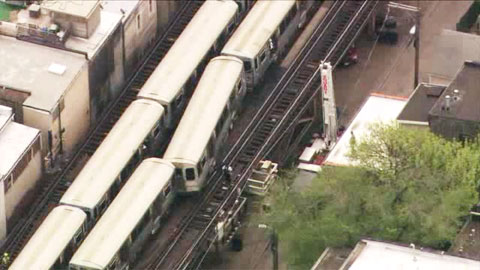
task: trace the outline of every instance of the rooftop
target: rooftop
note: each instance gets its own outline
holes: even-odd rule
[[[88,54],[89,60],[93,58],[104,44],[106,39],[111,36],[113,32],[121,22],[122,18],[122,15],[106,11],[101,11],[100,14],[101,18],[100,23],[92,35],[88,39],[79,37],[72,36],[66,41],[65,46],[70,49],[86,52]]]
[[[328,270],[339,269],[347,258],[350,253],[353,250],[349,248],[326,248],[322,254],[316,262],[312,267],[311,270]]]
[[[0,153],[2,153],[0,156],[0,180],[12,169],[28,147],[33,143],[40,131],[34,128],[29,127],[13,122],[9,114],[3,113],[6,111],[5,106],[0,105],[0,109],[2,112],[0,115]]]
[[[24,91],[30,93],[30,95],[23,104],[27,106],[44,110],[49,112],[53,110],[60,98],[88,60],[82,55],[18,40],[17,39],[0,35],[0,65],[3,69],[0,73],[0,86]]]
[[[387,123],[395,120],[406,104],[406,99],[398,97],[392,97],[372,94],[366,101],[349,126],[343,134],[325,160],[325,165],[348,166],[353,165],[347,156],[349,151],[351,135],[353,133],[357,141],[362,139],[368,135],[368,131],[371,125],[378,122],[382,122]]]
[[[124,15],[123,19],[125,20],[129,17],[131,13],[136,7],[139,4],[140,0],[102,0],[101,5],[102,3],[102,10],[122,15]]]
[[[430,110],[434,105],[439,98],[446,87],[444,86],[421,83],[417,87],[410,97],[407,103],[402,111],[398,117],[397,120],[401,121],[416,122],[428,123],[428,114]]]
[[[99,0],[77,1],[52,0],[51,0],[44,0],[41,6],[43,9],[58,13],[61,13],[70,15],[84,18],[88,18],[92,13],[100,4]]]
[[[469,121],[480,121],[480,107],[478,103],[480,99],[480,62],[466,61],[463,66],[456,76],[453,82],[450,84],[430,111],[430,115],[434,116],[452,118]]]
[[[436,39],[434,43],[434,49],[433,51],[435,55],[433,64],[426,68],[429,69],[428,73],[432,73],[443,77],[452,79],[466,60],[480,60],[480,36],[472,34],[465,33],[444,29],[440,35]]]
[[[450,270],[454,269],[471,270],[476,270],[480,269],[480,261],[477,261],[449,255],[445,254],[441,251],[416,249],[415,246],[411,246],[368,240],[361,240],[339,270],[377,270],[391,269],[414,270],[420,269],[423,270]]]

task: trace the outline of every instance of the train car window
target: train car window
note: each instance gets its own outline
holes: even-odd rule
[[[264,51],[260,54],[259,58],[261,63],[263,63],[266,57],[266,52]]]
[[[228,25],[227,30],[228,35],[230,33],[231,33],[234,27],[234,23],[232,22]]]
[[[232,106],[234,101],[234,99],[236,95],[237,91],[236,90],[232,91],[232,92],[229,98],[229,102],[230,106]]]
[[[178,107],[179,107],[182,101],[183,97],[183,93],[182,93],[180,94],[179,94],[175,100],[175,106]]]
[[[73,242],[73,243],[75,247],[79,245],[81,240],[82,234],[80,230],[79,232],[78,232],[74,235]]]
[[[244,65],[245,72],[248,72],[252,70],[252,66],[250,61],[246,61],[245,60]]]
[[[158,135],[160,131],[160,124],[157,124],[153,131],[153,136],[155,139]]]
[[[219,120],[216,125],[215,127],[215,131],[218,135],[220,133],[222,126],[222,122],[223,121]]]
[[[182,169],[179,168],[175,168],[175,178],[177,179],[181,179],[183,178],[182,173]]]
[[[195,178],[195,172],[194,168],[187,168],[185,171],[186,175],[186,179],[187,181],[191,181],[195,180],[196,176]]]
[[[208,153],[211,153],[212,157],[214,154],[214,143],[213,134],[209,141],[207,147],[207,151],[206,155],[208,155]]]
[[[203,170],[203,166],[199,163],[197,165],[197,169],[198,175],[201,175]]]
[[[258,59],[259,58],[255,58],[254,61],[254,69],[257,70],[259,66]]]
[[[172,184],[168,183],[164,190],[164,196],[166,197],[170,194],[171,190],[171,185]]]
[[[102,202],[100,204],[98,208],[99,208],[99,214],[102,214],[107,208],[107,200],[105,197]]]

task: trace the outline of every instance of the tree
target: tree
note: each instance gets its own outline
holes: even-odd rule
[[[307,191],[294,191],[287,187],[280,185],[273,189],[271,196],[272,206],[263,219],[278,231],[281,247],[287,249],[286,253],[290,264],[301,269],[309,268],[326,247],[352,246],[360,239],[365,237],[409,243],[413,243],[434,248],[446,248],[455,237],[471,206],[478,201],[477,192],[480,176],[480,147],[478,141],[466,142],[448,141],[427,131],[406,129],[393,125],[379,125],[372,126],[370,134],[366,139],[355,141],[349,156],[356,165],[351,167],[324,167]]]

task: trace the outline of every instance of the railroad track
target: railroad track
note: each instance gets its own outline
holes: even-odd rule
[[[10,232],[9,236],[2,246],[2,252],[6,252],[10,254],[10,260],[13,261],[48,213],[50,209],[57,205],[61,197],[74,179],[75,174],[74,170],[78,169],[79,163],[84,163],[95,151],[126,109],[136,98],[138,92],[180,34],[192,18],[201,5],[203,1],[184,1],[175,19],[170,23],[165,32],[159,39],[147,55],[135,74],[131,77],[121,94],[109,108],[97,125],[89,134],[86,140],[81,146],[63,170],[48,182],[44,183],[44,187],[35,197],[39,199],[33,203],[33,207],[26,218],[18,222],[16,227]]]
[[[204,194],[204,199],[179,226],[176,233],[172,235],[168,245],[162,254],[150,265],[150,269],[190,269],[199,267],[216,236],[215,227],[221,213],[233,208],[238,203],[240,195],[246,185],[246,180],[257,163],[270,152],[286,131],[293,127],[293,121],[299,117],[313,99],[320,86],[319,65],[321,61],[329,61],[335,67],[362,28],[375,7],[379,1],[336,1],[331,7],[325,17],[316,29],[309,40],[275,87],[253,119],[228,154],[224,161],[230,164],[234,169],[234,186],[227,186],[221,179],[221,175],[214,173]]]

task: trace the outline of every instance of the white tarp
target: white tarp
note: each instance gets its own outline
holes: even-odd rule
[[[351,162],[346,155],[349,151],[350,147],[350,141],[353,133],[357,142],[363,138],[368,134],[369,127],[374,123],[382,122],[387,123],[394,121],[407,103],[407,99],[383,96],[374,94],[372,94],[367,100],[347,129],[327,157],[325,161],[325,165],[332,165],[347,166],[351,165]]]

